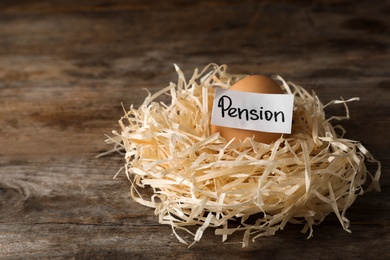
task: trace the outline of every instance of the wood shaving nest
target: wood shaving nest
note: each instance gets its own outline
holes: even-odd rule
[[[153,95],[149,93],[142,105],[137,109],[132,106],[119,121],[121,132],[116,132],[106,141],[117,144],[114,151],[124,147],[126,163],[124,167],[127,176],[131,183],[131,195],[134,200],[146,206],[153,207],[160,223],[171,225],[173,232],[180,242],[187,243],[177,230],[185,230],[195,238],[190,245],[200,240],[205,229],[214,226],[216,235],[221,235],[224,242],[230,234],[243,231],[243,247],[247,246],[250,239],[254,240],[259,237],[273,235],[288,223],[304,224],[303,232],[313,235],[313,226],[321,223],[328,214],[335,213],[344,229],[349,232],[349,221],[346,217],[346,211],[358,196],[371,189],[380,190],[379,181],[381,171],[380,164],[361,143],[343,138],[345,131],[340,125],[333,126],[330,122],[349,118],[347,102],[359,99],[335,100],[324,106],[314,92],[310,94],[302,87],[284,80],[279,76],[272,77],[281,85],[284,92],[294,95],[293,127],[290,137],[282,137],[270,145],[256,142],[251,138],[239,143],[228,142],[217,134],[210,135],[210,123],[212,104],[215,88],[228,88],[246,75],[229,74],[226,65],[210,64],[200,71],[196,69],[191,77],[187,82],[182,71],[175,65],[179,82],[171,84]],[[341,104],[345,107],[346,115],[342,117],[336,116],[325,118],[324,108],[334,104]],[[145,199],[138,190],[148,187],[153,189],[152,197]],[[155,100],[162,95],[169,95],[171,99],[170,106]],[[375,163],[377,167],[376,172],[372,174],[366,168],[365,161]],[[198,226],[194,232],[190,231],[189,226]],[[366,190],[364,185],[369,177],[370,182]]]

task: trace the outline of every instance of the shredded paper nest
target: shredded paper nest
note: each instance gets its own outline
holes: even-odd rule
[[[215,234],[221,236],[224,242],[234,232],[243,232],[243,246],[247,246],[250,241],[262,236],[274,235],[276,231],[283,229],[287,223],[303,224],[303,231],[312,236],[313,226],[321,223],[328,214],[335,213],[343,228],[349,232],[349,222],[346,216],[346,211],[364,190],[379,189],[380,165],[360,142],[344,139],[345,130],[340,126],[333,126],[330,122],[349,118],[348,108],[346,103],[358,99],[342,100],[335,100],[324,106],[314,92],[311,94],[300,86],[283,80],[279,75],[274,77],[285,93],[294,94],[294,104],[292,134],[287,137],[282,137],[270,145],[256,142],[251,138],[239,143],[228,142],[218,134],[210,135],[210,123],[213,97],[216,88],[228,88],[246,75],[229,74],[226,65],[210,64],[200,71],[196,69],[191,78],[187,81],[182,71],[175,65],[179,82],[171,84],[153,95],[149,94],[139,108],[131,107],[119,121],[121,132],[115,132],[108,140],[117,144],[116,149],[124,148],[126,161],[125,172],[131,183],[131,195],[134,200],[146,206],[153,207],[160,223],[171,225],[174,234],[183,243],[194,243],[200,240],[205,229],[209,227],[215,228]],[[325,117],[324,108],[334,104],[342,104],[346,112],[345,116]],[[366,168],[365,161],[377,164],[377,170],[372,175]],[[169,105],[155,101],[162,95],[169,95],[171,101]],[[145,198],[141,189],[152,187],[153,192],[150,198]],[[185,230],[195,238],[190,241],[178,230]],[[189,226],[198,226],[191,230]],[[369,178],[369,185],[364,185]]]

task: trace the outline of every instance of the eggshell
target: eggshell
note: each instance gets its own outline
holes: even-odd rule
[[[272,133],[266,132],[232,128],[221,126],[211,125],[211,134],[218,133],[228,141],[235,138],[234,142],[244,141],[248,137],[254,137],[254,140],[258,142],[269,144],[275,141],[281,137],[282,133]],[[267,94],[284,94],[281,88],[275,81],[268,77],[261,75],[253,75],[244,78],[235,83],[230,89],[231,90]]]

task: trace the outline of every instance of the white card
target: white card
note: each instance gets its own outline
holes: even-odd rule
[[[291,131],[294,99],[294,95],[290,94],[262,94],[221,89],[217,87],[214,98],[211,122],[212,124],[222,126],[234,128],[268,132],[291,134]]]

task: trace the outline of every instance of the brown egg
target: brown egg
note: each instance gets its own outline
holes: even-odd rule
[[[228,141],[235,138],[234,142],[244,141],[248,137],[254,137],[254,140],[258,142],[269,144],[280,138],[282,134],[280,133],[273,133],[241,129],[232,128],[221,126],[211,125],[211,134],[218,133]],[[252,75],[244,78],[235,83],[230,89],[231,90],[267,94],[284,94],[282,90],[278,84],[273,80],[265,76],[259,75]]]

